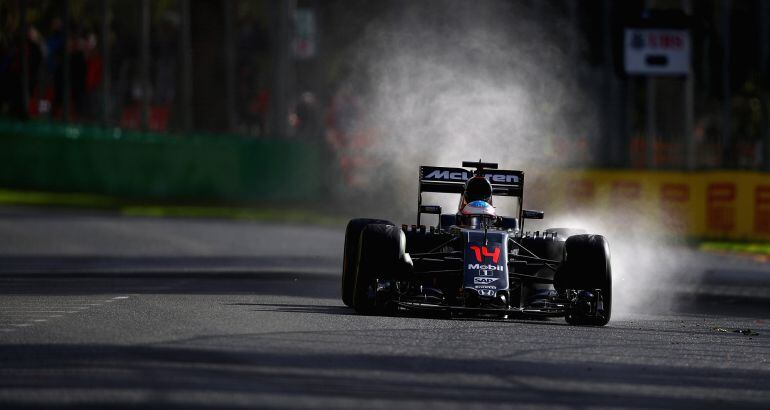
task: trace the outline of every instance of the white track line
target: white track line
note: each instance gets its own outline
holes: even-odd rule
[[[116,296],[109,299],[79,299],[73,300],[57,301],[50,305],[43,301],[19,301],[19,303],[8,305],[0,305],[0,332],[9,333],[21,328],[31,327],[35,324],[47,322],[51,318],[58,318],[64,316],[64,314],[75,314],[96,307],[103,306],[104,303],[110,303],[129,299],[129,296]]]

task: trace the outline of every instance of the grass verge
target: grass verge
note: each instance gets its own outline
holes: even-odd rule
[[[700,242],[699,250],[713,252],[729,253],[734,254],[739,254],[752,257],[757,260],[768,262],[770,262],[770,243],[738,242],[715,241]]]
[[[268,204],[258,205],[238,205],[232,206],[164,203],[151,203],[93,194],[75,193],[60,193],[8,190],[0,189],[0,205],[58,207],[89,209],[95,209],[113,211],[125,216],[158,217],[215,218],[290,223],[335,226],[344,226],[345,221],[343,217],[314,210],[311,206],[303,207],[299,205],[287,208]]]

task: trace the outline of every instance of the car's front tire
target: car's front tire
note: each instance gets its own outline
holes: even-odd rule
[[[356,270],[359,263],[361,236],[364,229],[367,225],[376,224],[394,225],[390,222],[385,220],[364,218],[357,218],[349,221],[346,228],[344,247],[341,288],[342,298],[345,305],[352,307],[355,281]]]
[[[377,278],[386,278],[398,275],[406,267],[404,249],[405,242],[404,235],[400,228],[387,224],[368,224],[363,230],[361,236],[359,258],[354,281],[352,307],[359,313],[373,313],[377,306],[376,300]]]

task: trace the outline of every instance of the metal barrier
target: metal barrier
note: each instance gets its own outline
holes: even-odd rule
[[[228,135],[175,135],[137,132],[88,126],[77,126],[48,123],[0,121],[0,185],[6,188],[95,193],[127,197],[169,199],[211,199],[243,201],[298,199],[313,199],[321,193],[323,177],[323,152],[320,144],[279,139],[250,139]]]

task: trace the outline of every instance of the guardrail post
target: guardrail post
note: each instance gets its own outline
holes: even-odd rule
[[[102,0],[101,43],[103,67],[102,80],[102,117],[101,119],[102,125],[106,127],[111,125],[110,117],[111,111],[111,64],[110,35],[110,0]]]
[[[150,4],[150,0],[142,0],[141,22],[140,51],[141,55],[140,60],[140,68],[142,88],[141,115],[141,127],[144,131],[149,129],[150,105],[150,28],[151,23]]]
[[[180,30],[181,60],[181,92],[182,130],[189,133],[193,127],[191,114],[192,106],[193,89],[192,82],[192,54],[190,25],[190,0],[180,0],[181,25]]]
[[[63,75],[62,82],[62,104],[63,120],[68,123],[70,119],[70,110],[71,106],[70,101],[71,94],[70,69],[70,55],[69,51],[70,31],[70,4],[69,0],[65,0],[60,4],[63,9],[63,34],[64,38],[62,47],[63,47],[62,71]]]

